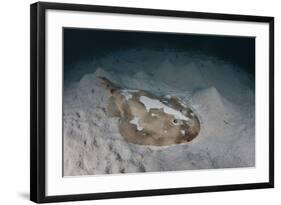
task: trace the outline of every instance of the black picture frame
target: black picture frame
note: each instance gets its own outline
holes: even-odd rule
[[[116,7],[90,5],[55,3],[39,2],[31,5],[30,10],[30,200],[38,203],[70,201],[85,200],[91,200],[115,198],[150,196],[159,195],[182,194],[204,192],[239,190],[251,189],[270,188],[274,188],[274,17],[223,14],[167,10],[163,10],[136,8]],[[46,156],[45,152],[46,144],[46,140],[45,136],[46,132],[45,120],[46,112],[46,85],[45,76],[46,72],[45,67],[46,63],[45,54],[45,40],[46,32],[45,28],[46,22],[46,9],[74,11],[98,12],[107,13],[118,13],[134,15],[143,15],[187,18],[204,19],[209,19],[233,21],[261,22],[269,24],[269,117],[269,181],[260,183],[238,184],[234,184],[215,186],[194,187],[184,188],[177,188],[150,190],[146,190],[99,193],[95,193],[66,195],[46,196]]]

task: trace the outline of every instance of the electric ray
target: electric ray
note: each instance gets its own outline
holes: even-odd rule
[[[119,132],[128,142],[142,145],[165,146],[175,144],[187,143],[194,139],[198,134],[200,130],[200,122],[198,118],[191,107],[186,105],[177,97],[159,97],[149,92],[141,90],[134,90],[121,88],[103,77],[99,77],[101,83],[105,88],[110,96],[107,111],[111,117],[119,117]]]

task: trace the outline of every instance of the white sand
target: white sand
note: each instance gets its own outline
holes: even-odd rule
[[[174,116],[175,119],[183,120],[187,121],[190,119],[184,115],[179,111],[172,108],[164,104],[157,99],[152,99],[146,96],[140,96],[140,103],[141,101],[144,105],[148,113],[151,109],[157,108],[155,109],[163,109],[164,112],[170,115]]]
[[[133,120],[130,121],[130,123],[136,125],[137,126],[137,130],[141,131],[142,129],[143,131],[143,128],[140,123],[140,119],[138,117],[134,117]]]
[[[126,56],[126,59],[116,64],[114,56],[108,56],[98,65],[103,67],[91,74],[86,74],[77,82],[69,84],[64,91],[64,111],[63,115],[64,125],[64,175],[90,175],[95,174],[184,170],[241,167],[255,166],[255,120],[254,93],[249,86],[250,78],[244,73],[236,69],[232,65],[202,56],[198,59],[188,62],[191,58],[180,52],[181,59],[173,57],[173,64],[170,60],[160,61],[147,59],[136,65],[135,59],[148,55],[141,52],[134,51],[129,53],[121,52],[119,56]],[[118,118],[112,118],[107,115],[106,110],[108,99],[103,88],[97,84],[97,76],[103,76],[116,83],[129,89],[144,89],[159,95],[178,96],[184,103],[192,105],[201,122],[201,130],[198,136],[191,143],[183,145],[175,145],[163,147],[143,146],[132,144],[125,141],[118,131]],[[127,67],[131,72],[112,72],[104,70],[111,70],[114,65]],[[154,66],[153,75],[149,74],[145,68],[149,66]],[[152,55],[154,59],[160,59],[156,52]],[[141,66],[145,72],[139,72]]]

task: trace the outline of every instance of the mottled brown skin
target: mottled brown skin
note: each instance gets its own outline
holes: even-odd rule
[[[100,82],[107,90],[110,96],[108,107],[108,112],[111,116],[120,118],[119,129],[120,133],[127,141],[135,144],[144,145],[165,146],[175,144],[187,143],[194,139],[198,134],[200,130],[200,123],[198,118],[192,110],[186,106],[183,106],[177,97],[172,97],[168,99],[164,98],[160,98],[148,92],[140,90],[140,91],[131,93],[132,97],[133,98],[127,99],[122,94],[122,89],[114,84],[104,77],[100,77]],[[191,120],[188,121],[175,119],[172,115],[166,113],[161,109],[151,109],[147,111],[145,106],[140,100],[140,96],[145,96],[150,98],[159,100],[164,104],[174,109],[179,111]],[[129,122],[136,117],[139,118],[142,129],[137,129],[136,125]]]

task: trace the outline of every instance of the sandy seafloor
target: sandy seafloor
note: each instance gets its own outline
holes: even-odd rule
[[[187,170],[223,168],[234,168],[255,166],[255,105],[254,80],[251,76],[234,64],[212,57],[199,54],[169,51],[162,52],[158,51],[130,50],[111,54],[99,59],[74,65],[71,74],[65,77],[63,104],[63,121],[64,125],[63,142],[63,162],[64,176],[91,175],[100,174]],[[188,144],[175,145],[160,147],[135,145],[125,141],[118,131],[118,118],[110,118],[106,112],[108,97],[103,89],[97,82],[97,76],[103,76],[125,88],[146,90],[160,96],[167,95],[176,96],[194,108],[201,121],[201,130],[198,136]]]

